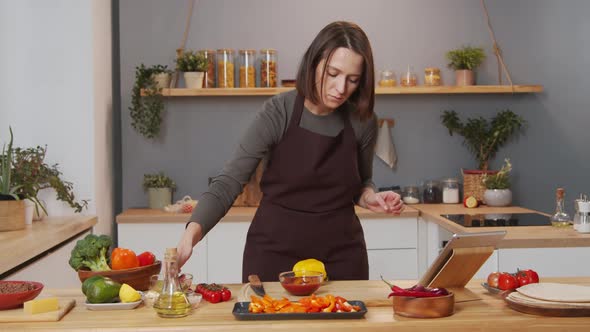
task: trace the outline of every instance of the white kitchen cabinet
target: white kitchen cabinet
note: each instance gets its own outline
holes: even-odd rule
[[[166,248],[176,247],[184,231],[185,223],[166,223],[118,223],[118,246],[121,247],[131,249],[138,254],[144,251],[150,251],[154,253],[156,258],[163,261],[164,255]],[[194,283],[207,282],[207,249],[206,238],[193,249],[193,255],[182,268],[182,272],[193,274]]]
[[[21,269],[5,278],[5,280],[40,280],[41,278],[45,288],[79,288],[81,283],[76,272],[69,265],[69,261],[72,250],[76,244],[76,242],[92,232],[88,230],[69,240],[58,247],[48,251],[32,263],[27,265]]]
[[[498,249],[499,263],[499,270],[502,272],[516,272],[518,268],[523,269],[532,269],[538,272],[540,277],[588,276],[590,276],[590,247],[570,247],[566,248],[525,248],[503,249]]]
[[[249,222],[220,222],[207,234],[208,258],[208,279],[210,282],[223,283],[242,283],[242,265],[243,255],[248,229],[251,223]]]
[[[418,274],[417,259],[417,249],[368,249],[369,271],[369,280],[380,280],[382,275],[386,280],[399,279],[413,280],[417,279]]]

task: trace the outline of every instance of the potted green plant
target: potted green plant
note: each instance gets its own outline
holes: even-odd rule
[[[449,131],[449,135],[457,134],[463,136],[464,140],[463,143],[474,156],[478,163],[478,170],[463,170],[464,184],[464,196],[467,197],[471,195],[475,197],[479,200],[483,200],[483,195],[485,188],[482,182],[482,178],[484,174],[494,172],[488,170],[489,162],[496,154],[501,147],[508,143],[508,141],[523,130],[526,122],[522,117],[507,109],[500,112],[489,121],[481,116],[467,119],[465,123],[462,122],[455,111],[444,111],[441,117],[442,123]]]
[[[203,85],[204,75],[207,70],[208,66],[208,62],[203,53],[188,50],[183,52],[177,57],[176,62],[177,66],[177,70],[184,72],[184,77],[187,88],[191,89],[195,89],[202,88]]]
[[[166,65],[156,65],[151,69],[153,70],[152,75],[154,82],[155,80],[156,86],[159,90],[160,89],[170,88],[171,74],[172,76],[173,71],[168,69]]]
[[[161,88],[158,87],[154,79],[154,73],[158,72],[163,67],[159,65],[147,67],[142,63],[136,70],[134,88],[133,86],[131,105],[129,108],[132,121],[131,125],[140,134],[147,138],[154,138],[158,136],[160,132],[160,128],[162,120],[162,113],[164,109],[164,105],[161,94]],[[142,96],[142,89],[145,94]]]
[[[512,169],[512,165],[509,159],[505,159],[505,163],[497,173],[493,174],[484,174],[482,180],[486,189],[483,198],[484,203],[489,206],[509,206],[512,201],[512,193],[510,187],[510,173]]]
[[[22,229],[26,227],[25,216],[25,207],[24,203],[17,194],[18,186],[13,184],[12,179],[12,171],[11,162],[13,154],[13,133],[11,127],[9,127],[10,139],[7,146],[3,144],[2,154],[0,156],[0,231],[9,231]]]
[[[163,172],[160,172],[156,174],[144,174],[143,185],[144,189],[148,192],[148,197],[149,207],[152,209],[162,209],[166,206],[171,204],[172,200],[172,193],[176,188],[176,184],[170,177],[166,176]]]
[[[484,60],[486,56],[484,52],[483,48],[467,46],[463,46],[462,48],[452,50],[446,53],[446,57],[449,61],[448,66],[451,69],[455,70],[456,80],[456,85],[458,86],[475,85],[475,76],[474,71]]]
[[[15,148],[12,164],[12,182],[19,187],[17,191],[19,196],[33,202],[35,207],[33,219],[38,220],[42,219],[43,215],[47,215],[47,211],[44,205],[40,200],[38,196],[40,191],[44,189],[51,188],[55,190],[57,199],[66,203],[78,213],[88,206],[88,200],[76,201],[72,183],[64,180],[61,172],[58,168],[58,164],[49,165],[44,162],[47,148],[38,146],[33,148]]]

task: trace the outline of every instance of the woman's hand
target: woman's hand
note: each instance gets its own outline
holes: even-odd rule
[[[202,230],[201,225],[195,222],[190,222],[186,228],[180,241],[177,246],[177,261],[179,269],[186,263],[191,256],[193,251],[193,247],[199,242],[202,236]]]
[[[366,208],[374,212],[381,213],[400,214],[403,209],[404,204],[401,199],[400,195],[392,191],[385,191],[376,193],[371,189],[364,192],[361,198],[364,202],[365,208]]]

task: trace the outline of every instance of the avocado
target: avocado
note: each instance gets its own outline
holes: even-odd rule
[[[86,296],[89,303],[110,303],[115,301],[118,297],[121,284],[107,277],[103,277],[93,281],[88,284],[86,291]]]

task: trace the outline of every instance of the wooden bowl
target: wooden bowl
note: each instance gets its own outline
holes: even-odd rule
[[[28,284],[31,289],[29,290],[18,292],[4,292],[0,293],[0,310],[10,309],[15,308],[22,306],[24,302],[31,300],[35,298],[39,295],[42,290],[44,286],[42,283],[30,281],[0,281],[2,289],[9,289],[15,286],[19,286],[23,284]]]
[[[407,317],[418,318],[437,318],[451,316],[454,312],[454,307],[455,301],[453,292],[448,295],[436,297],[421,297],[423,298],[400,296],[393,296],[393,308],[394,314]]]
[[[157,261],[151,265],[128,269],[103,271],[78,270],[78,275],[81,282],[93,276],[98,275],[108,277],[122,284],[125,283],[137,290],[148,290],[150,285],[150,277],[155,274],[156,275],[160,273],[161,267],[161,261]]]

